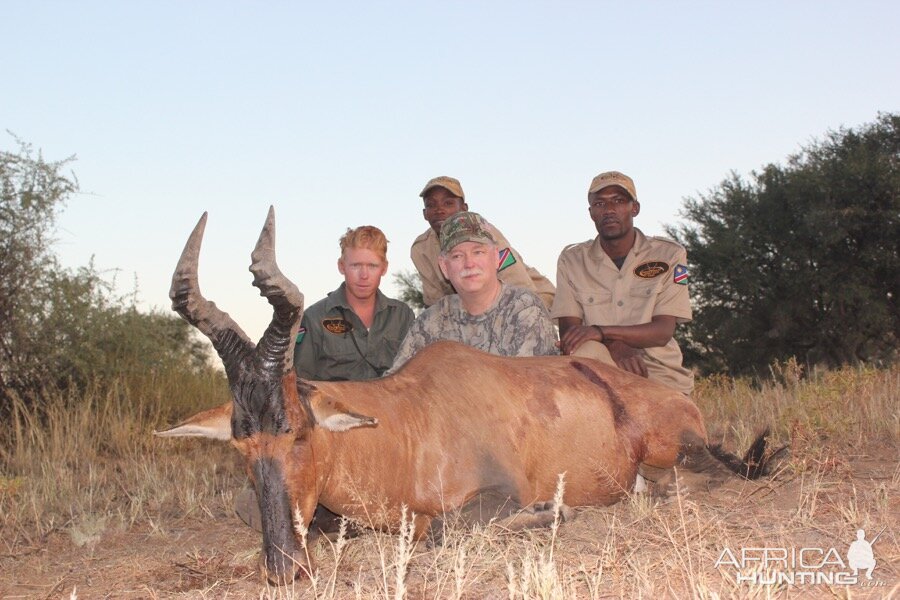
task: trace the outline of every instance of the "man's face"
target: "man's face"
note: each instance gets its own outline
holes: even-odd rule
[[[377,292],[382,276],[386,273],[388,265],[378,254],[369,249],[361,248],[349,248],[344,251],[342,256],[338,261],[339,272],[344,275],[347,295],[360,300],[370,299]]]
[[[633,230],[633,217],[639,213],[640,205],[636,200],[632,200],[629,194],[622,188],[618,186],[610,186],[589,195],[589,213],[601,238],[605,240],[617,240],[627,235]]]
[[[443,274],[452,284],[458,293],[475,293],[483,290],[497,280],[498,253],[495,245],[478,242],[468,241],[458,244],[445,254],[439,255],[439,265]]]
[[[450,191],[445,188],[437,186],[430,189],[424,197],[424,202],[423,215],[425,219],[436,233],[440,234],[441,226],[446,219],[459,212],[468,210],[467,205],[462,198],[454,196]]]

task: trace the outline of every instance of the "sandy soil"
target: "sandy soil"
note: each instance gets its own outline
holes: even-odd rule
[[[224,512],[214,518],[183,519],[158,528],[148,522],[125,531],[106,531],[96,540],[77,547],[68,531],[57,531],[34,545],[0,557],[0,598],[236,598],[285,597],[284,593],[261,585],[255,567],[261,537]],[[763,588],[736,585],[710,564],[692,567],[705,574],[699,595],[726,597],[798,597],[879,598],[897,595],[900,578],[898,472],[898,449],[881,447],[857,452],[819,470],[817,479],[786,471],[759,485],[736,481],[708,493],[688,494],[687,500],[703,521],[716,522],[719,531],[728,531],[749,544],[776,545],[787,541],[796,547],[834,547],[846,558],[847,547],[853,540],[852,511],[888,519],[876,527],[885,529],[873,548],[877,563],[874,580],[851,586],[787,586]],[[630,597],[635,593],[634,580],[642,579],[644,587],[659,584],[654,595],[688,597],[690,593],[656,581],[647,571],[629,572],[636,565],[666,565],[673,548],[651,538],[653,527],[635,528],[633,536],[610,530],[611,516],[621,523],[635,522],[634,506],[624,502],[612,507],[580,509],[575,520],[560,527],[556,563],[609,556],[608,540],[614,535],[616,557],[599,582],[600,588],[595,597]],[[376,534],[369,533],[350,542],[350,550],[341,563],[335,596],[355,597],[354,584],[383,580],[380,561],[369,554]],[[450,590],[437,591],[428,580],[431,549],[419,548],[410,569],[409,598],[453,596]],[[464,598],[509,597],[501,568],[496,575],[483,575],[463,593]],[[671,500],[652,509],[663,521],[670,517],[677,523],[686,506]],[[721,551],[714,536],[709,547],[696,556],[707,563]],[[297,584],[292,592],[299,597],[314,597],[305,582]],[[527,540],[511,536],[501,543],[513,548]],[[806,521],[796,518],[799,510],[812,515]],[[817,487],[812,495],[809,487],[814,479]]]

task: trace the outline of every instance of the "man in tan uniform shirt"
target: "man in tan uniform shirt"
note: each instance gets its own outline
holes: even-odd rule
[[[429,222],[430,228],[414,240],[411,250],[411,257],[422,282],[425,307],[433,305],[442,297],[457,293],[438,268],[440,249],[439,237],[442,223],[453,214],[469,210],[459,181],[453,177],[441,176],[430,180],[419,194],[424,200],[423,217]],[[553,284],[537,270],[525,264],[520,254],[514,250],[500,231],[488,223],[488,229],[499,247],[498,268],[499,279],[508,285],[525,288],[535,292],[549,309],[552,305],[555,292]]]
[[[682,246],[668,239],[646,236],[632,224],[640,209],[633,181],[621,173],[612,171],[594,177],[588,192],[589,212],[598,232],[596,239],[566,247],[560,255],[557,270],[557,290],[551,316],[559,319],[560,345],[562,353],[593,357],[654,380],[687,394],[691,393],[693,386],[693,372],[683,367],[681,350],[673,337],[676,324],[690,321],[692,316],[687,284],[688,274],[686,251]]]

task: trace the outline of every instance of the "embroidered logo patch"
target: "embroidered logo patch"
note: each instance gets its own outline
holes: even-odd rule
[[[511,252],[510,248],[506,248],[499,251],[498,271],[502,271],[507,268],[513,265],[517,262],[515,257]]]
[[[679,264],[675,268],[673,274],[673,282],[677,284],[683,285],[687,285],[689,275],[688,266]]]
[[[301,344],[305,336],[307,331],[306,328],[301,326],[298,330],[296,337],[296,344]]]
[[[647,279],[654,278],[668,271],[670,266],[666,263],[661,261],[651,261],[638,265],[633,271],[636,276]]]
[[[322,321],[323,328],[330,333],[337,335],[342,335],[351,331],[353,328],[352,324],[348,321],[342,318],[327,318]]]

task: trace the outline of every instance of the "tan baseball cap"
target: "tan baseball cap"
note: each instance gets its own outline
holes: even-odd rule
[[[460,183],[457,179],[447,176],[439,176],[428,181],[419,195],[424,198],[429,190],[435,187],[442,187],[450,191],[455,196],[465,200],[465,196]]]
[[[487,223],[478,213],[463,211],[451,216],[444,221],[440,233],[440,246],[442,252],[447,252],[462,242],[471,241],[496,245],[495,239],[488,229]]]
[[[593,178],[589,188],[588,195],[598,192],[603,189],[610,186],[619,186],[626,190],[633,200],[637,200],[636,190],[633,180],[629,177],[618,171],[609,171],[600,174]]]

